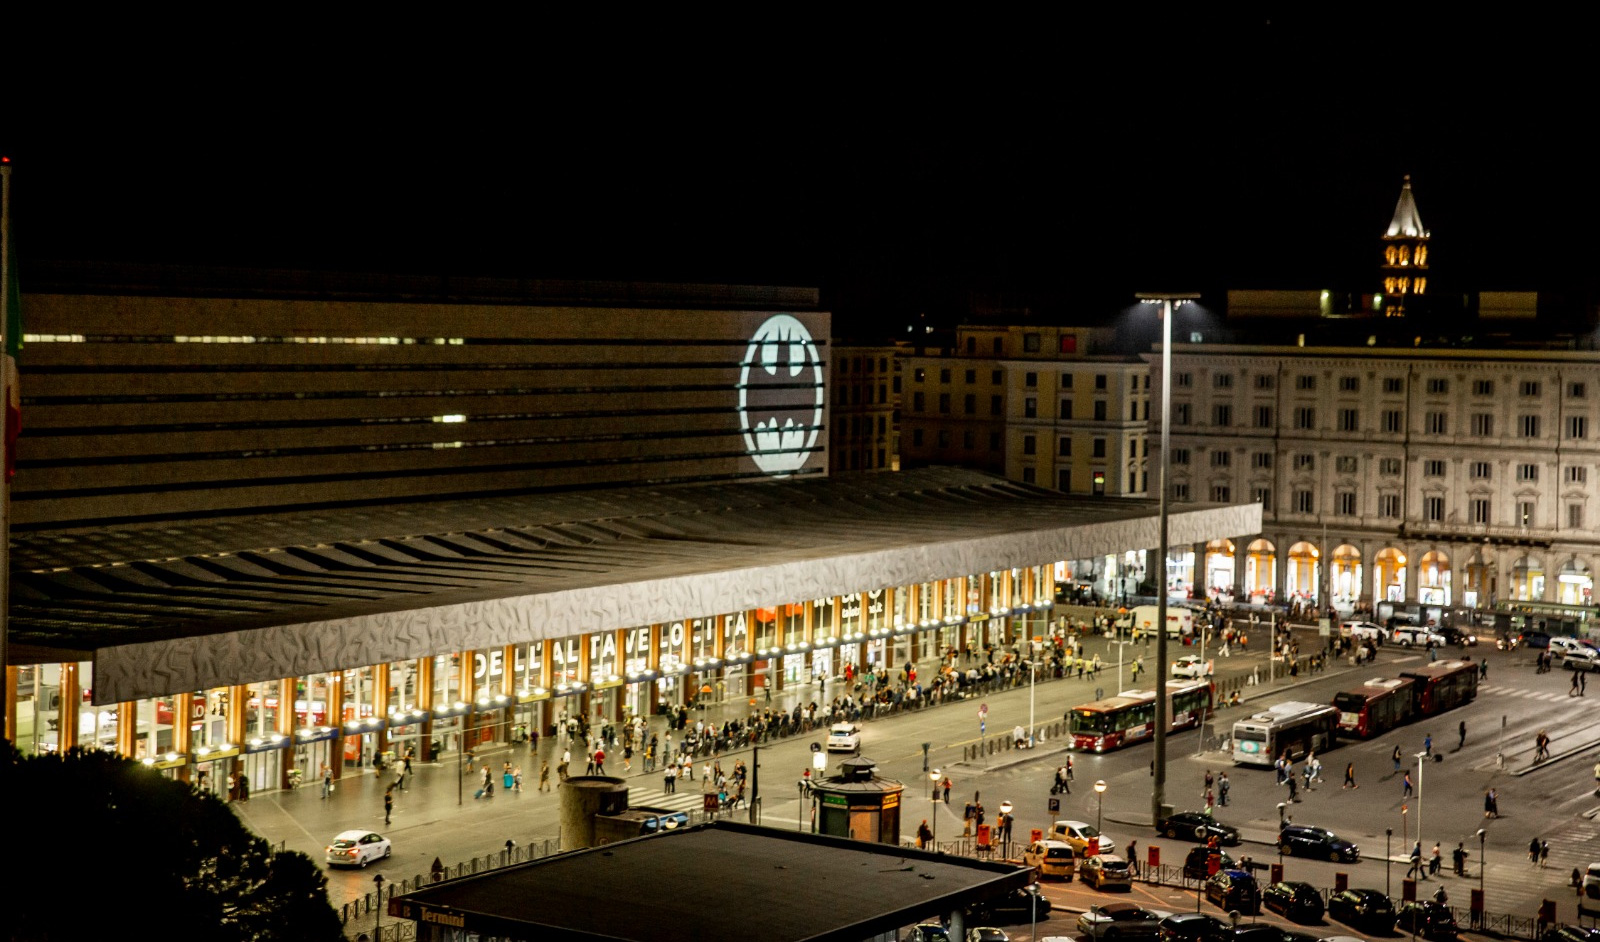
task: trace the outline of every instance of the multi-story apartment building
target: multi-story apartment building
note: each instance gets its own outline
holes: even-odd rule
[[[836,343],[831,348],[829,380],[832,411],[829,429],[829,452],[832,471],[897,470],[899,466],[897,412],[900,407],[904,347],[889,344],[857,345]]]
[[[957,329],[954,350],[908,356],[905,363],[906,389],[902,412],[902,457],[906,465],[955,464],[1002,473],[1010,479],[1076,494],[1142,496],[1150,487],[1148,465],[1149,374],[1141,358],[1111,353],[1112,332],[1102,328],[1031,326],[964,326]]]
[[[1251,500],[1263,505],[1263,533],[1239,546],[1227,541],[1172,552],[1171,581],[1183,582],[1199,559],[1198,579],[1208,590],[1235,587],[1239,595],[1306,598],[1343,608],[1359,602],[1418,602],[1427,606],[1487,606],[1501,599],[1590,604],[1600,536],[1600,411],[1600,364],[1591,351],[1357,347],[1250,347],[1200,344],[1174,346],[1171,496],[1178,502]]]

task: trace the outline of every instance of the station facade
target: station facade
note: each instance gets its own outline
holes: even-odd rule
[[[1156,544],[1154,502],[1086,500],[949,468],[828,478],[828,318],[807,290],[462,282],[441,286],[403,280],[342,284],[266,272],[248,283],[164,274],[136,292],[125,272],[108,289],[81,273],[24,299],[29,335],[22,360],[25,429],[19,460],[12,545],[6,735],[27,752],[107,747],[214,790],[237,771],[257,790],[288,787],[412,750],[424,761],[551,727],[564,714],[608,723],[705,698],[751,698],[817,678],[900,665],[950,647],[1003,645],[1045,632],[1061,566]],[[1171,516],[1176,543],[1259,532],[1258,506],[1195,505]]]

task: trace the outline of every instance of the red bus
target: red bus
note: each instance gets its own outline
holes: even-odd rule
[[[1408,678],[1396,679],[1373,678],[1357,689],[1334,695],[1333,704],[1339,711],[1338,729],[1341,734],[1365,739],[1376,736],[1411,721],[1414,710],[1413,693],[1414,681]]]
[[[1417,717],[1431,716],[1470,702],[1475,698],[1479,675],[1477,662],[1464,660],[1451,660],[1428,664],[1401,672],[1401,677],[1412,679],[1414,711]]]
[[[1156,706],[1154,691],[1132,690],[1117,696],[1074,707],[1069,714],[1073,748],[1082,751],[1103,752],[1153,737]],[[1213,686],[1208,680],[1183,683],[1169,683],[1166,689],[1168,700],[1169,732],[1196,727],[1213,708]]]

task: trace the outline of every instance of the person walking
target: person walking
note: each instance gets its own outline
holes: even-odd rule
[[[667,794],[675,794],[675,789],[678,767],[673,763],[668,763],[665,767],[663,773],[663,791]]]
[[[323,764],[322,769],[322,799],[327,799],[333,790],[333,785],[332,770],[327,764]]]
[[[1426,871],[1423,863],[1420,845],[1420,840],[1414,844],[1409,856],[1410,865],[1406,875],[1409,878],[1426,879]]]
[[[1424,747],[1424,754],[1430,758],[1432,754],[1432,744],[1431,733],[1425,734]]]
[[[925,849],[931,840],[932,842],[933,836],[927,820],[923,819],[917,830],[917,841],[919,849]]]
[[[1540,840],[1539,865],[1541,869],[1547,867],[1550,848],[1548,840]]]
[[[1212,770],[1207,769],[1204,776],[1204,788],[1203,793],[1208,794],[1212,792],[1214,784],[1214,776]]]
[[[948,806],[950,799],[950,795],[953,785],[951,779],[947,776],[942,783],[943,793],[943,802]]]
[[[1230,782],[1226,770],[1220,774],[1218,782],[1218,796],[1220,805],[1226,807],[1229,803],[1229,798]]]
[[[1574,670],[1572,673],[1570,689],[1569,690],[1569,696],[1578,696],[1580,691],[1579,688],[1580,682],[1579,680],[1580,672]]]
[[[1541,852],[1541,840],[1537,837],[1533,837],[1530,841],[1528,852],[1531,866],[1537,866],[1540,860]]]
[[[601,775],[605,775],[604,763],[606,755],[602,748],[597,748],[594,754],[593,760],[594,762],[595,774]]]
[[[1453,872],[1458,876],[1466,876],[1466,871],[1465,867],[1468,854],[1465,850],[1463,842],[1458,842],[1457,848],[1452,852],[1453,864]]]
[[[1400,748],[1397,744],[1393,749],[1391,758],[1393,762],[1393,771],[1397,773],[1401,771],[1402,756]]]
[[[1467,731],[1465,721],[1463,720],[1458,723],[1458,732],[1459,736],[1458,743],[1458,751],[1464,748]]]
[[[1136,658],[1131,668],[1131,682],[1136,683],[1143,668],[1142,656]]]
[[[1403,782],[1403,800],[1411,798],[1415,792],[1409,771],[1404,773]]]
[[[1352,789],[1359,787],[1355,781],[1354,772],[1354,766],[1353,761],[1348,763],[1344,778],[1343,788]]]
[[[1299,801],[1297,783],[1295,776],[1291,772],[1286,779],[1289,793],[1288,801],[1292,803]]]
[[[1497,789],[1491,788],[1486,792],[1485,799],[1485,818],[1498,818],[1498,800]]]
[[[548,760],[541,761],[540,777],[538,791],[547,791],[551,790],[550,779],[550,770]]]
[[[385,812],[385,824],[390,825],[394,801],[394,785],[392,784],[386,789],[383,800]]]
[[[1550,739],[1546,730],[1542,729],[1537,733],[1535,742],[1536,748],[1534,762],[1538,762],[1543,761],[1549,758],[1549,754],[1548,750]]]

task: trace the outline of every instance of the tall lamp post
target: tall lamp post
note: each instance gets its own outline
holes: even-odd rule
[[[1102,828],[1103,814],[1103,797],[1107,787],[1107,783],[1103,780],[1098,780],[1094,783],[1093,788],[1097,795],[1097,820],[1096,824],[1097,838]]]
[[[1161,411],[1160,438],[1161,464],[1158,478],[1159,494],[1159,538],[1158,557],[1159,583],[1157,597],[1157,650],[1155,670],[1156,705],[1154,739],[1155,750],[1152,795],[1152,823],[1162,820],[1166,774],[1166,737],[1169,720],[1166,699],[1166,684],[1168,668],[1167,635],[1166,629],[1168,602],[1167,569],[1169,534],[1168,500],[1170,459],[1172,318],[1175,304],[1198,299],[1198,293],[1141,293],[1136,296],[1141,302],[1159,304],[1161,308],[1162,332]]]
[[[937,848],[937,806],[936,802],[937,786],[941,776],[941,772],[937,767],[929,771],[930,785],[930,813],[932,828],[932,835],[935,851]]]
[[[1010,817],[1014,807],[1009,800],[1002,802],[999,807],[1000,815],[999,823],[1002,830],[1003,839],[1002,852],[1004,857],[1010,858],[1009,847],[1011,838]]]
[[[1420,752],[1414,755],[1418,763],[1418,775],[1416,793],[1416,802],[1418,806],[1418,822],[1417,839],[1419,851],[1419,860],[1421,860],[1422,822],[1423,824],[1422,812],[1423,762],[1430,755],[1426,752]]]
[[[1486,899],[1484,889],[1484,876],[1486,869],[1486,859],[1484,855],[1484,843],[1486,835],[1485,829],[1479,828],[1477,834],[1480,844],[1479,868],[1480,868],[1479,892],[1480,903],[1486,910]],[[1478,917],[1478,912],[1474,912],[1474,919]]]
[[[381,917],[383,909],[383,885],[385,880],[382,874],[376,874],[373,878],[376,887],[377,903],[375,911],[375,927],[374,934],[376,938],[381,940],[382,936],[381,927]]]
[[[1391,846],[1392,836],[1392,828],[1385,827],[1386,843],[1385,864],[1386,886],[1385,896],[1391,896],[1390,873],[1390,868],[1392,861],[1392,850]]]

